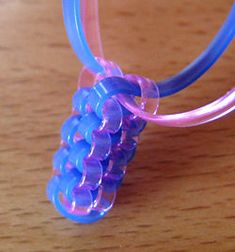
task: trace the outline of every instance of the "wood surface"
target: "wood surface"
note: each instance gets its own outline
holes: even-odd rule
[[[51,159],[59,144],[59,131],[61,123],[69,116],[71,109],[71,98],[76,88],[76,84],[81,65],[70,47],[64,30],[60,0],[0,0],[0,155],[0,252],[32,252],[123,251],[169,251],[174,252],[197,251],[235,252],[235,121],[234,113],[216,122],[197,127],[180,129],[162,127],[150,124],[142,135],[137,154],[134,161],[130,165],[123,185],[119,191],[114,208],[104,220],[92,225],[79,225],[62,218],[48,201],[45,194],[46,184],[51,175]],[[106,58],[116,61],[126,73],[137,73],[158,80],[171,76],[192,61],[206,46],[216,33],[224,20],[234,0],[170,0],[130,0],[126,1],[100,0],[101,24]],[[233,43],[223,57],[210,72],[193,86],[179,94],[161,101],[161,113],[182,112],[205,104],[220,96],[235,85],[235,44]]]

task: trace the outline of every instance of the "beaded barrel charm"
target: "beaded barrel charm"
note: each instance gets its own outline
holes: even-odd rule
[[[61,145],[59,150],[55,153],[53,163],[53,171],[54,175],[50,181],[47,188],[48,197],[52,202],[57,210],[65,217],[73,221],[83,223],[92,223],[104,217],[114,204],[116,192],[123,180],[127,166],[134,156],[136,151],[138,138],[140,134],[146,126],[146,122],[125,109],[118,101],[114,95],[119,93],[131,94],[138,91],[137,87],[134,88],[128,81],[123,78],[117,77],[109,77],[99,82],[92,88],[83,88],[77,91],[73,98],[73,113],[64,123],[61,129]]]

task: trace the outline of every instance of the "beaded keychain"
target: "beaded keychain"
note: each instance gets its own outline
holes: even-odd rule
[[[53,163],[53,176],[48,184],[47,191],[48,197],[58,211],[65,217],[73,221],[81,223],[91,223],[97,221],[105,216],[113,206],[117,190],[123,181],[127,166],[133,158],[135,154],[139,136],[144,129],[148,121],[159,125],[175,127],[187,127],[202,124],[219,118],[235,110],[235,88],[217,100],[203,107],[187,112],[169,115],[158,115],[158,110],[160,98],[174,94],[194,83],[198,79],[218,60],[235,36],[235,3],[224,24],[207,49],[187,67],[171,78],[156,82],[144,77],[136,75],[124,74],[116,63],[104,59],[99,27],[98,4],[97,0],[63,0],[63,8],[64,20],[68,36],[73,49],[84,66],[81,72],[79,82],[79,89],[75,92],[72,103],[73,108],[72,114],[64,123],[61,129],[61,145],[59,150],[55,153]],[[140,103],[135,97],[140,97]]]

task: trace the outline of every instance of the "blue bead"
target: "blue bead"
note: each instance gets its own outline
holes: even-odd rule
[[[74,138],[76,134],[78,127],[78,126],[80,122],[81,116],[77,115],[73,115],[65,121],[61,129],[61,137],[63,141],[69,145],[73,145],[74,143]]]
[[[59,176],[59,186],[60,190],[62,193],[66,198],[69,202],[72,202],[73,198],[73,191],[76,186],[78,186],[79,182],[81,181],[81,177],[82,177],[81,173],[79,173],[77,169],[74,168],[69,171],[69,172],[62,176]]]
[[[50,201],[53,201],[54,192],[58,190],[57,189],[59,186],[59,180],[58,176],[53,176],[49,181],[47,187],[47,196]]]
[[[84,137],[87,142],[91,144],[92,142],[92,135],[93,131],[98,129],[100,126],[102,122],[96,115],[95,113],[87,113],[81,117],[80,122],[77,129],[82,136]]]
[[[91,88],[82,88],[77,91],[76,92],[73,97],[72,103],[73,105],[73,109],[81,114],[85,114],[86,113],[87,99],[88,96]]]
[[[79,141],[75,144],[73,146],[69,154],[69,160],[82,174],[83,172],[83,162],[84,158],[85,158],[89,155],[90,151],[90,145],[84,140],[80,140],[82,141]]]
[[[110,77],[108,78],[104,79],[96,84],[92,89],[90,93],[88,98],[88,102],[96,113],[98,117],[102,118],[102,109],[105,102],[108,99],[115,95],[120,94],[118,93],[133,95],[139,95],[140,93],[140,87],[120,77]]]
[[[69,151],[69,149],[64,147],[62,147],[54,154],[53,163],[53,168],[62,174],[64,174],[66,171],[66,165],[68,161]]]
[[[120,129],[117,133],[113,134],[110,134],[111,136],[112,145],[115,145],[120,142],[120,141],[122,134],[122,129]]]
[[[106,159],[102,161],[101,160],[101,164],[103,168],[103,173],[105,173],[107,169],[109,164],[110,158],[108,158]]]

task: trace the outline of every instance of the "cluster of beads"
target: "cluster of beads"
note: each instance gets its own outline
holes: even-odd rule
[[[83,223],[92,223],[104,217],[114,204],[116,192],[123,180],[127,166],[135,154],[139,134],[146,127],[146,122],[125,109],[119,102],[115,96],[117,94],[124,93],[130,95],[133,88],[127,80],[117,77],[110,77],[99,81],[93,88],[82,88],[77,91],[73,98],[73,113],[64,123],[61,129],[61,145],[59,150],[55,153],[53,163],[53,176],[48,185],[47,191],[48,197],[52,202],[57,210],[65,217],[73,221]]]

